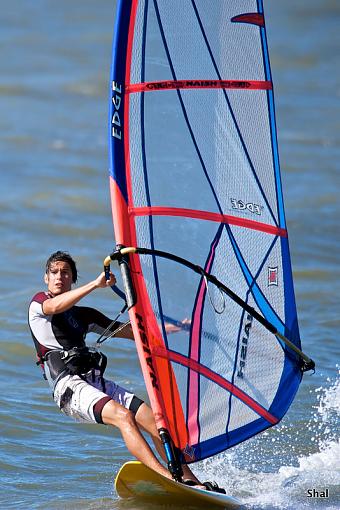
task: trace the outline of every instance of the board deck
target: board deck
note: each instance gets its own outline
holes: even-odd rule
[[[130,461],[123,465],[117,475],[115,481],[115,488],[118,495],[122,498],[133,498],[158,504],[174,504],[186,506],[207,507],[221,507],[226,509],[241,508],[241,503],[237,499],[227,495],[187,486],[166,478],[137,461]]]

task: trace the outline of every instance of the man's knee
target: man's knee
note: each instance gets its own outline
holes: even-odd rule
[[[104,424],[112,425],[118,427],[118,428],[127,427],[135,424],[135,418],[133,413],[129,410],[125,408],[120,404],[111,400],[103,407],[102,413],[102,420]]]
[[[150,434],[154,435],[158,435],[155,421],[153,413],[151,409],[147,404],[143,403],[138,410],[136,414],[136,420],[139,425],[146,431]]]

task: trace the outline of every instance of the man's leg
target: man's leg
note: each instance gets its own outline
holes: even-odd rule
[[[131,454],[144,464],[150,468],[166,477],[171,479],[171,475],[167,469],[158,461],[148,444],[145,440],[138,427],[135,417],[132,412],[126,409],[118,403],[111,400],[103,407],[101,415],[103,423],[119,428],[126,445]],[[140,408],[137,412],[136,417],[139,413]],[[145,405],[144,403],[141,407]]]
[[[166,457],[162,443],[157,430],[155,421],[154,416],[151,409],[147,404],[143,403],[139,408],[136,414],[135,418],[138,425],[151,436],[157,451],[163,460],[166,461]],[[186,464],[182,464],[183,474],[183,480],[192,480],[199,485],[201,485],[198,479]]]

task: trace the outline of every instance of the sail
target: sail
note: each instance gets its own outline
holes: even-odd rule
[[[299,348],[300,343],[280,174],[273,92],[262,0],[171,0],[119,0],[114,33],[109,122],[110,140],[110,181],[115,237],[118,246],[138,246],[172,253],[191,261],[222,282]],[[237,303],[225,296],[202,275],[166,258],[133,254],[128,258],[137,302],[129,311],[144,377],[158,428],[166,428],[186,462],[197,461],[222,451],[277,423],[287,411],[302,379],[298,356]],[[187,319],[178,332],[169,332],[169,317],[178,322]]]

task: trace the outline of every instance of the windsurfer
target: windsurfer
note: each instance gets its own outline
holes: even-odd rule
[[[164,450],[158,433],[152,411],[148,405],[132,393],[113,382],[103,377],[107,359],[103,354],[88,348],[84,342],[87,332],[101,333],[111,326],[114,337],[114,331],[119,329],[119,337],[133,339],[131,326],[115,322],[113,326],[110,319],[95,309],[75,305],[83,298],[96,289],[114,285],[116,281],[115,276],[110,272],[110,280],[106,281],[105,274],[101,273],[97,278],[82,286],[72,289],[72,285],[77,281],[77,271],[75,262],[68,253],[58,251],[51,255],[47,261],[44,279],[47,286],[47,292],[39,292],[33,298],[29,307],[29,325],[38,356],[38,362],[42,367],[53,392],[53,397],[56,403],[65,414],[83,422],[100,423],[118,427],[130,453],[144,464],[170,479],[171,473],[161,464],[140,431],[146,431],[151,437],[158,453],[165,460]],[[183,478],[195,485],[201,486],[199,481],[187,466],[183,464]]]

